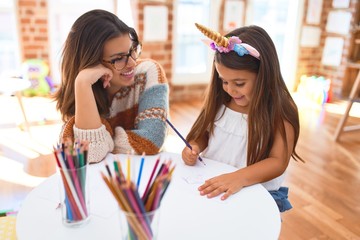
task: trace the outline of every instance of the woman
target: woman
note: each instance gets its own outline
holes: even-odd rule
[[[59,90],[56,94],[57,108],[61,113],[63,119],[66,123],[61,134],[61,141],[65,138],[84,140],[89,141],[89,149],[88,162],[100,162],[109,152],[118,153],[126,153],[130,152],[152,154],[158,153],[164,142],[166,131],[166,125],[165,121],[168,111],[168,84],[163,70],[159,64],[151,60],[139,60],[141,45],[135,30],[124,23],[115,15],[103,10],[92,10],[79,17],[74,23],[66,40],[62,55],[62,62],[61,66],[62,82]]]

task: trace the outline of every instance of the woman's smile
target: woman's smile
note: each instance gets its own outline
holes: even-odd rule
[[[134,68],[130,69],[130,70],[126,72],[122,72],[120,75],[125,77],[128,78],[132,78],[134,75]]]

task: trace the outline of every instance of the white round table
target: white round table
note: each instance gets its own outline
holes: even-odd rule
[[[138,191],[143,191],[157,157],[160,156],[161,161],[172,159],[176,164],[171,183],[161,203],[160,222],[158,239],[162,240],[221,239],[252,239],[267,240],[278,239],[280,233],[281,223],[280,215],[276,203],[268,192],[262,185],[258,184],[244,188],[239,192],[222,202],[219,197],[210,199],[200,195],[197,189],[206,179],[224,173],[234,171],[234,167],[204,158],[206,166],[198,163],[194,166],[187,166],[183,163],[180,155],[171,153],[162,153],[157,156],[146,156],[141,183]],[[40,185],[30,192],[24,201],[17,216],[16,229],[18,240],[26,240],[65,239],[69,240],[88,239],[120,240],[120,232],[118,207],[114,197],[101,178],[99,171],[106,172],[104,162],[89,165],[90,201],[90,207],[91,219],[87,224],[77,228],[70,228],[62,225],[61,211],[58,207],[59,201],[59,176],[56,174],[50,177]],[[135,182],[141,156],[133,156],[131,160],[132,168],[132,175]],[[126,165],[126,155],[118,155],[124,170]],[[108,154],[106,159],[111,167],[114,155]]]

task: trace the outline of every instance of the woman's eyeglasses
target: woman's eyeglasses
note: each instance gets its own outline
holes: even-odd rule
[[[140,43],[135,46],[136,47],[131,48],[128,54],[120,55],[116,58],[109,61],[105,60],[103,60],[103,62],[110,63],[113,67],[115,69],[119,71],[125,68],[128,62],[130,56],[135,62],[138,59],[141,53],[142,47]]]

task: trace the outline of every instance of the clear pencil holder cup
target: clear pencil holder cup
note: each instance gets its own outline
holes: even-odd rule
[[[160,208],[149,212],[138,214],[131,212],[127,212],[120,209],[120,225],[122,240],[156,240],[158,235],[159,224],[160,216]]]
[[[62,217],[62,221],[64,225],[71,227],[78,227],[83,225],[88,222],[90,217],[89,208],[89,189],[87,169],[87,164],[82,167],[70,169],[59,168],[60,182],[60,196]]]

